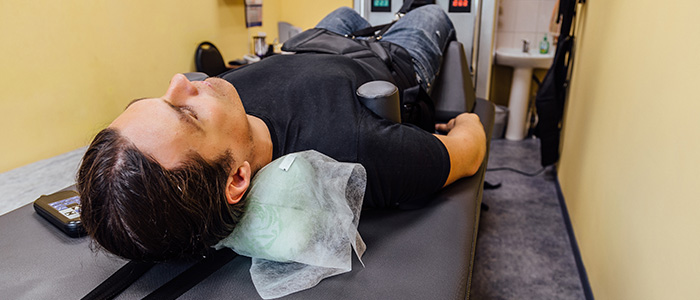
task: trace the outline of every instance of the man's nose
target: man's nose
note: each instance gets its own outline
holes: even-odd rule
[[[197,89],[183,74],[177,74],[172,77],[168,90],[165,95],[166,99],[176,104],[176,102],[183,101],[190,97],[195,96],[199,93]]]

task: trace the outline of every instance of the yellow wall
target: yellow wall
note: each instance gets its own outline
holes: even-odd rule
[[[243,9],[243,0],[231,1],[197,1],[175,0],[145,1],[83,1],[79,0],[41,1],[8,0],[0,2],[0,67],[0,105],[6,112],[0,120],[0,140],[2,144],[0,151],[0,172],[37,160],[53,156],[86,145],[94,134],[109,123],[131,99],[146,96],[160,96],[173,73],[192,71],[194,50],[199,42],[209,39],[225,51],[224,56],[248,52],[235,41],[246,39]]]
[[[252,37],[264,32],[267,35],[266,42],[271,45],[278,36],[277,22],[284,21],[301,28],[304,30],[312,28],[324,17],[329,13],[341,6],[353,7],[353,0],[327,0],[323,1],[311,0],[265,0],[263,3],[263,25],[259,27],[253,27],[249,29],[251,44],[252,42]],[[252,43],[250,50],[252,53]]]
[[[0,105],[5,112],[0,121],[0,172],[75,149],[87,144],[95,133],[111,122],[132,98],[161,95],[173,73],[194,71],[193,55],[197,44],[205,39],[211,41],[220,48],[226,60],[232,60],[250,52],[250,36],[257,34],[258,28],[245,29],[244,0],[163,0],[141,1],[77,0],[45,1],[2,0],[0,5]],[[328,12],[341,5],[352,6],[352,1],[338,0],[317,2],[300,1],[266,0],[264,4],[264,25],[272,27],[269,42],[276,36],[276,18],[286,20],[305,28],[311,27]]]
[[[691,0],[673,1],[630,0],[587,0],[582,23],[564,128],[563,154],[559,167],[559,177],[594,294],[597,299],[700,299],[700,99],[698,95],[700,62],[699,3]]]

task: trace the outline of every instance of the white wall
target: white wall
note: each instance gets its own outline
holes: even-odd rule
[[[530,41],[531,47],[539,47],[539,43],[543,38],[546,33],[551,46],[552,44],[552,38],[549,32],[549,26],[552,13],[556,0],[500,0],[497,26],[496,41],[496,47],[513,47],[517,48],[522,47],[522,39]]]

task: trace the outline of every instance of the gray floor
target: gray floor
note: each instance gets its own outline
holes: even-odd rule
[[[557,195],[555,174],[551,168],[537,176],[529,177],[508,171],[487,171],[486,180],[491,183],[502,183],[501,188],[484,191],[483,202],[489,206],[489,211],[482,211],[475,260],[471,293],[471,299],[585,299],[584,294]],[[488,168],[511,167],[522,171],[533,172],[540,169],[539,158],[539,141],[530,139],[516,142],[501,139],[492,141]]]

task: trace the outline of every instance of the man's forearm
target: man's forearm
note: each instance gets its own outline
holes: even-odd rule
[[[447,131],[447,135],[435,135],[445,146],[449,154],[451,167],[450,172],[444,186],[446,186],[463,177],[474,175],[478,170],[485,156],[486,149],[486,139],[483,127],[477,115],[465,113],[460,115],[446,124],[437,125],[436,129],[443,131]]]

